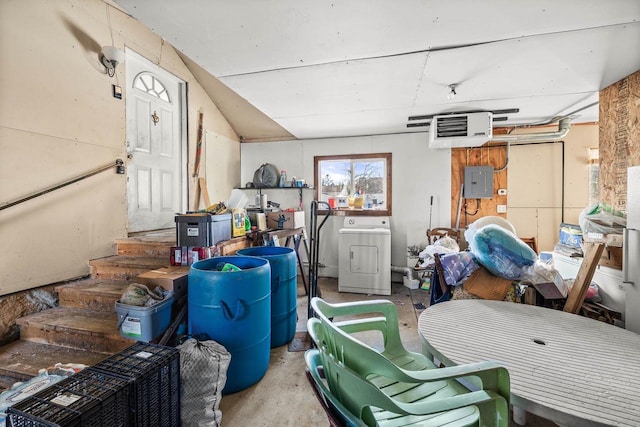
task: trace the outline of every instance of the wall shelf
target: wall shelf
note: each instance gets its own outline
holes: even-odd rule
[[[244,190],[251,190],[256,192],[257,194],[262,195],[263,191],[265,192],[275,190],[282,190],[289,191],[293,190],[297,191],[298,195],[298,209],[303,211],[303,190],[313,190],[313,187],[307,187],[274,187],[252,188],[246,188],[248,187],[239,188],[237,189]]]
[[[251,190],[255,191],[259,194],[261,195],[263,191],[280,190],[297,190],[299,194],[300,199],[302,199],[302,196],[303,190],[313,190],[313,188],[311,187],[273,187],[253,188],[249,188],[245,187],[243,188],[239,188],[237,189],[244,190]]]
[[[245,190],[252,190],[256,191],[269,190],[299,190],[299,191],[307,189],[308,190],[312,190],[313,188],[314,187],[310,187],[306,186],[308,187],[264,187],[260,188],[248,187],[236,187],[236,189]]]

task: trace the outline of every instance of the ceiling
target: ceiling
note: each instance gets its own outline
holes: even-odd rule
[[[417,121],[408,117],[463,111],[517,110],[512,113],[495,116],[494,126],[533,125],[572,115],[571,123],[598,121],[598,91],[640,69],[640,0],[539,0],[533,1],[493,0],[401,0],[264,0],[114,0],[119,6],[174,46],[208,93],[244,141],[318,138],[428,131],[429,120]],[[456,96],[450,99],[450,85],[455,85]]]

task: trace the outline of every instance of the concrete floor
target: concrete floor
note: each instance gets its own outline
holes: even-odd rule
[[[304,351],[289,351],[289,344],[271,350],[269,367],[264,377],[256,384],[244,390],[223,397],[220,403],[222,414],[222,425],[226,427],[267,426],[325,426],[329,425],[326,415],[317,400],[305,376]],[[329,278],[319,278],[318,285],[324,299],[330,302],[350,301],[382,298],[392,300],[398,308],[400,333],[405,347],[411,350],[420,352],[421,348],[416,319],[429,303],[429,292],[419,289],[411,290],[398,283],[393,283],[391,296],[384,297],[380,296],[348,293],[338,293],[337,279]],[[291,347],[302,342],[299,338],[305,336],[307,316],[307,299],[302,285],[298,283],[298,314],[297,333]],[[550,427],[556,424],[529,414],[526,426]]]

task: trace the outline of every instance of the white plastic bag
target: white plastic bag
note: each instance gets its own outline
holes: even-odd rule
[[[626,226],[626,218],[623,217],[621,212],[617,212],[610,207],[598,203],[598,204],[586,208],[579,214],[579,223],[580,227],[584,233],[617,234],[622,234],[623,230]]]
[[[538,259],[534,264],[524,269],[524,273],[521,280],[532,284],[549,283],[553,283],[560,292],[563,297],[567,297],[569,290],[568,283],[564,280],[560,274],[553,266],[553,265],[543,260]]]
[[[435,241],[433,245],[429,245],[419,254],[419,258],[425,260],[431,260],[434,258],[434,254],[437,253],[441,255],[446,254],[452,253],[459,252],[459,246],[456,241],[452,238],[448,236],[445,236]]]

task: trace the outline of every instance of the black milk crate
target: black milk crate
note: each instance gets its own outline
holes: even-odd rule
[[[129,382],[125,379],[108,376],[98,372],[93,372],[85,369],[44,389],[37,393],[15,404],[7,410],[7,425],[13,427],[88,426],[119,427],[129,427]]]
[[[130,386],[130,425],[155,427],[160,426],[180,426],[180,353],[178,349],[144,342],[138,342],[132,346],[102,361],[88,369],[119,378],[127,380]]]

